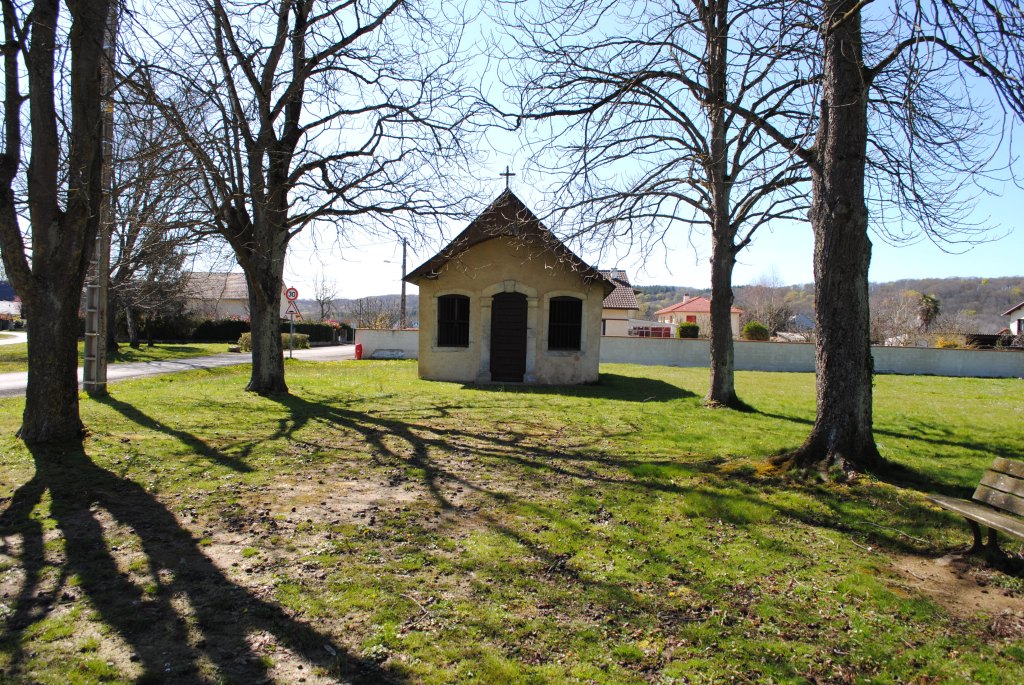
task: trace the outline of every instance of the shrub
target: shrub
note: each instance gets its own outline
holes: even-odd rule
[[[699,334],[699,325],[693,322],[680,323],[678,329],[678,338],[698,338]]]
[[[297,333],[294,336],[294,349],[310,349],[310,335]],[[287,333],[283,333],[281,337],[282,339],[282,345],[283,349],[288,349],[290,345],[290,335]]]
[[[955,349],[961,347],[961,343],[956,339],[943,336],[939,336],[935,342],[935,347],[942,349]]]
[[[741,337],[746,340],[763,341],[767,341],[770,337],[770,333],[767,327],[760,323],[755,321],[751,321],[744,326],[741,333]]]
[[[241,335],[238,340],[238,345],[241,352],[252,352],[252,340],[250,331]],[[294,349],[310,349],[309,335],[296,333],[294,336]],[[290,343],[290,335],[287,333],[281,333],[282,347],[285,350],[289,349]]]

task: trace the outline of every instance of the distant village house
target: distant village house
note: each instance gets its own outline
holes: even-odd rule
[[[683,301],[657,311],[655,315],[659,322],[677,325],[684,323],[694,323],[698,325],[700,337],[706,337],[710,334],[711,314],[711,301],[707,298],[699,296],[695,297],[684,296]],[[738,337],[740,330],[739,319],[744,310],[735,307],[730,307],[732,336]]]
[[[639,304],[636,297],[636,292],[631,285],[625,271],[618,269],[600,270],[600,273],[614,285],[614,290],[605,298],[602,304],[602,335],[609,336],[624,336],[628,335],[630,319],[636,319],[639,311]]]
[[[1002,314],[1011,318],[1008,327],[1011,335],[1019,336],[1024,334],[1024,302],[1023,301]]]
[[[229,272],[191,272],[185,276],[184,287],[185,310],[192,316],[199,319],[222,319],[233,318],[248,319],[250,315],[247,282],[243,273]],[[280,298],[282,314],[288,305],[283,284]]]
[[[14,292],[14,288],[7,281],[0,281],[0,315],[5,319],[11,317],[15,318],[22,315],[22,298],[19,298]]]

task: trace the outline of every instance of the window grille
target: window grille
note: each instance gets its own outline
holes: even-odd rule
[[[468,347],[469,339],[469,297],[461,295],[446,295],[438,298],[437,346],[442,347]]]
[[[581,350],[582,310],[582,300],[571,297],[554,297],[549,301],[548,350]]]

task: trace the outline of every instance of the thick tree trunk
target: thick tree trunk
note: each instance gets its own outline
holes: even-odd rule
[[[62,210],[59,175],[62,140],[58,135],[54,80],[60,5],[56,0],[39,0],[33,4],[31,36],[26,72],[29,87],[31,155],[27,176],[27,199],[31,229],[31,263],[13,209],[10,183],[17,171],[20,137],[10,132],[21,129],[16,53],[8,50],[5,60],[5,125],[8,138],[0,169],[0,242],[8,275],[29,310],[28,384],[20,437],[30,443],[56,442],[80,436],[84,428],[79,415],[77,368],[78,307],[92,245],[97,231],[101,189],[102,134],[100,78],[108,3],[104,0],[66,0],[70,15],[70,130],[66,139],[67,190]],[[5,31],[10,38],[12,13],[5,11]]]
[[[724,104],[727,98],[728,14],[728,0],[719,0],[708,5],[704,29],[707,42],[707,76],[711,97],[705,108],[710,130],[710,158],[706,163],[710,186],[709,191],[713,202],[712,225],[712,253],[710,337],[710,387],[704,403],[709,406],[742,407],[735,392],[734,377],[734,351],[731,312],[733,302],[732,275],[735,259],[735,232],[730,220],[731,183],[728,172],[729,165],[727,133]]]
[[[279,255],[272,255],[260,261],[260,268],[247,270],[246,275],[249,291],[250,318],[252,341],[252,367],[250,381],[246,389],[261,394],[288,393],[284,375],[284,361],[281,343],[280,322],[280,300],[283,281],[283,271],[284,251],[283,246]]]
[[[62,280],[59,284],[37,281],[29,301],[32,317],[27,321],[28,341],[28,379],[22,426],[17,434],[27,443],[57,442],[82,437],[84,427],[79,415],[78,360],[78,320],[77,313],[81,279],[75,289]]]
[[[868,290],[868,269],[871,253],[864,189],[867,131],[867,94],[862,55],[861,32],[857,0],[825,0],[826,19],[834,28],[825,32],[823,86],[820,128],[816,143],[819,164],[812,174],[813,199],[810,216],[815,238],[814,262],[817,335],[817,416],[811,434],[800,448],[789,457],[794,466],[824,470],[838,468],[847,471],[877,468],[882,462],[872,434],[872,382],[873,362],[870,348]]]
[[[735,373],[734,348],[731,311],[734,299],[732,287],[732,275],[735,262],[735,254],[732,235],[716,234],[713,239],[711,284],[712,288],[710,327],[710,387],[704,403],[709,406],[726,406],[736,408],[743,406],[736,394],[734,380]],[[728,223],[727,217],[723,223]]]

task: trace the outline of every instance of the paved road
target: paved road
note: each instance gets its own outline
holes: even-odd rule
[[[27,333],[23,331],[6,330],[8,331],[0,331],[0,345],[7,345],[18,344],[27,342]]]
[[[226,353],[171,361],[142,362],[109,364],[108,369],[108,382],[114,382],[125,379],[158,375],[198,369],[206,369],[251,363],[251,354]],[[322,347],[294,351],[294,358],[317,361],[333,361],[354,359],[354,345],[346,345]],[[24,394],[27,381],[27,372],[0,374],[0,397],[18,396]],[[79,383],[82,379],[82,368],[78,368]]]

